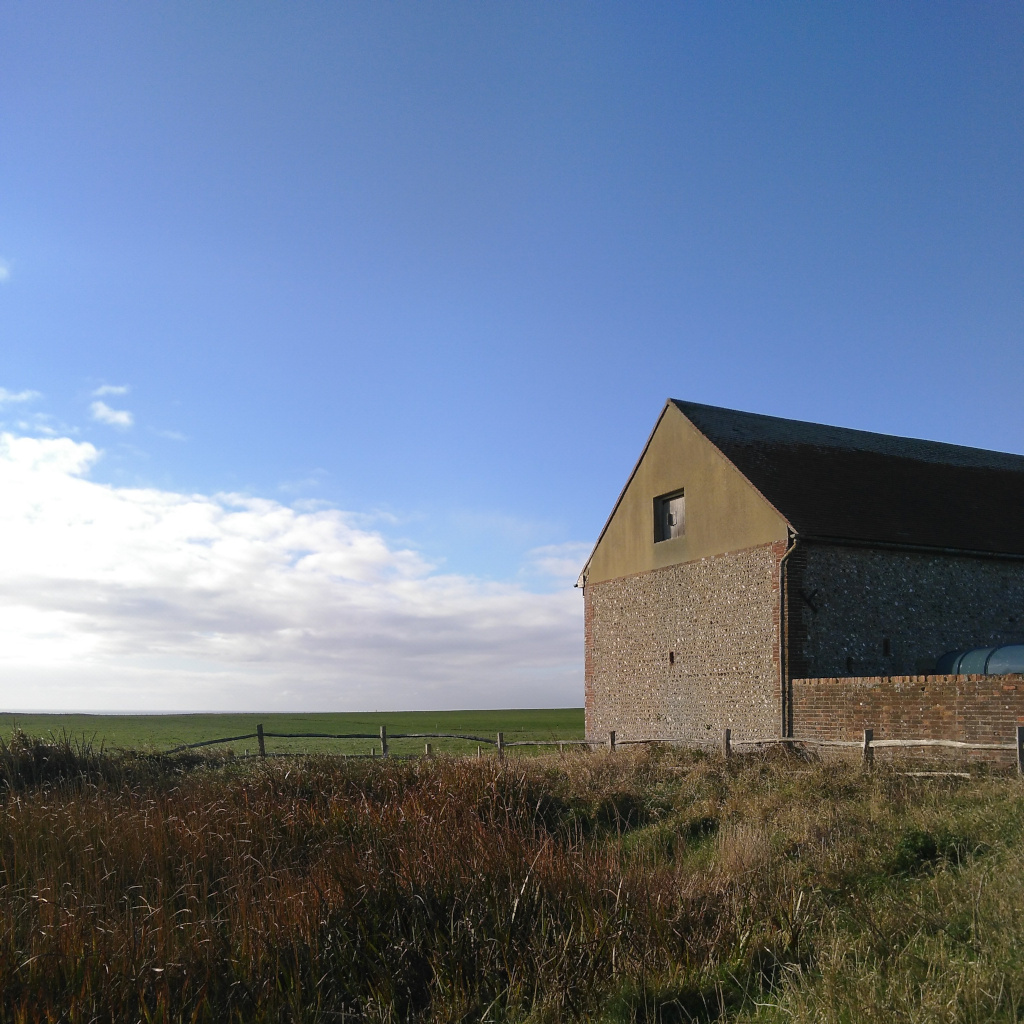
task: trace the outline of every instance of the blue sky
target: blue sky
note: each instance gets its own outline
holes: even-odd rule
[[[312,706],[476,706],[582,700],[578,594],[565,593],[570,566],[595,538],[667,395],[747,410],[1024,452],[1024,187],[1024,8],[1018,3],[697,4],[71,4],[4,2],[0,7],[0,311],[0,420],[9,437],[79,447],[7,449],[11,466],[63,466],[67,495],[52,480],[39,492],[112,515],[104,496],[149,493],[140,524],[170,495],[200,495],[213,519],[227,515],[216,494],[242,495],[273,515],[340,515],[328,546],[381,543],[388,572],[409,572],[428,589],[444,579],[543,619],[544,641],[512,631],[450,686],[441,649],[433,689],[364,680],[302,688],[320,669],[286,661],[262,692],[217,682],[217,659],[207,651],[183,706],[269,706],[291,678],[287,699]],[[0,676],[0,703],[18,703],[24,678],[39,679],[40,706],[89,706],[80,652],[53,669],[30,652]],[[116,664],[126,681],[102,706],[154,706],[155,669],[128,662],[161,631],[158,614],[94,660],[98,676]],[[46,615],[66,615],[57,568],[19,590],[49,594]],[[111,562],[79,565],[78,578],[125,588]],[[485,627],[453,618],[449,666],[464,654],[458,637]],[[516,676],[506,663],[531,644],[551,645]],[[122,629],[79,611],[84,637]],[[387,623],[373,619],[359,630],[390,650]],[[184,633],[233,636],[228,605],[217,629]],[[76,480],[101,489],[71,500]],[[230,587],[272,586],[241,576]],[[132,558],[162,560],[152,545]],[[49,527],[67,540],[66,518]]]

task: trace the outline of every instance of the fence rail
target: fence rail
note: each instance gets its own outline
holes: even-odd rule
[[[1024,726],[1018,725],[1015,730],[1014,742],[1000,743],[988,743],[928,738],[890,739],[875,739],[873,728],[863,729],[861,740],[831,740],[814,738],[786,737],[776,737],[761,739],[732,740],[730,729],[723,730],[722,739],[723,754],[729,757],[733,746],[744,745],[781,744],[832,747],[861,748],[863,761],[867,764],[872,764],[875,748],[920,748],[937,747],[950,749],[1016,752],[1017,773],[1024,775]]]
[[[935,746],[961,749],[998,750],[1016,750],[1016,743],[974,743],[962,741],[939,739],[871,739],[872,748],[917,747]],[[814,738],[786,737],[778,738],[730,739],[730,746],[768,745],[776,744],[858,748],[863,746],[864,740],[830,740]],[[643,740],[631,742],[648,742]],[[622,743],[631,741],[618,741]]]
[[[180,745],[164,752],[170,754],[198,748],[250,739],[257,739],[261,756],[266,756],[265,740],[269,738],[288,739],[379,740],[382,745],[382,753],[387,756],[389,740],[400,739],[453,739],[502,747],[502,734],[498,733],[496,738],[465,734],[443,733],[388,733],[386,726],[381,727],[379,733],[356,733],[334,734],[310,732],[296,733],[275,732],[266,730],[259,724],[256,732]]]
[[[256,738],[261,758],[267,756],[265,742],[267,738],[292,739],[379,740],[382,756],[389,756],[389,741],[399,739],[450,739],[476,743],[478,757],[483,744],[495,746],[498,757],[503,758],[506,748],[532,746],[536,747],[557,746],[560,750],[566,747],[607,747],[613,754],[618,746],[649,744],[679,744],[680,737],[638,738],[618,739],[614,730],[610,731],[607,740],[570,739],[556,740],[527,740],[505,741],[503,732],[498,732],[495,738],[466,734],[444,733],[388,733],[387,726],[381,726],[378,733],[357,733],[335,734],[306,732],[302,733],[286,733],[265,731],[262,724],[257,724],[257,732],[178,745],[164,753],[171,754],[204,747]],[[729,728],[723,730],[721,740],[722,753],[730,758],[734,747],[775,745],[859,748],[866,764],[872,763],[875,749],[888,748],[917,748],[936,747],[965,750],[1015,751],[1018,772],[1024,776],[1024,726],[1017,725],[1014,742],[1000,743],[982,743],[933,738],[875,739],[873,729],[864,729],[860,740],[839,740],[808,737],[774,737],[733,739]],[[431,745],[429,741],[425,745],[425,755],[431,755]]]

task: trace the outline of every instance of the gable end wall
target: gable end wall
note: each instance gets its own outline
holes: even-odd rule
[[[781,709],[778,656],[779,624],[779,563],[787,545],[781,541],[588,585],[585,592],[586,730],[588,739],[605,739],[612,729],[620,739],[670,737],[701,744],[719,742],[722,728],[729,727],[737,739],[781,735]]]

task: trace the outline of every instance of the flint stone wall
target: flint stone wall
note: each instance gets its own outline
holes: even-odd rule
[[[936,659],[948,650],[1024,642],[1024,561],[806,543],[799,545],[789,561],[790,676],[805,678],[906,676],[933,672]]]
[[[587,586],[585,595],[586,737],[603,740],[612,729],[619,739],[665,737],[701,744],[719,742],[722,728],[729,727],[738,739],[782,734],[779,664],[779,563],[786,545],[774,543]]]

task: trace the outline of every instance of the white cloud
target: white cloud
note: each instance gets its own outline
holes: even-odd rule
[[[19,392],[11,392],[4,388],[0,387],[0,405],[16,403],[23,403],[31,401],[42,396],[38,391],[30,390],[23,390]]]
[[[121,428],[127,428],[132,426],[134,421],[133,415],[130,411],[113,409],[100,399],[91,403],[90,412],[94,420],[102,423]]]
[[[114,395],[118,396],[127,394],[130,389],[128,385],[103,385],[92,391],[92,397],[97,398]]]
[[[332,508],[295,509],[271,500],[233,494],[205,495],[109,486],[89,479],[99,453],[94,446],[65,437],[39,438],[0,434],[0,692],[0,708],[345,710],[576,705],[582,701],[582,600],[569,586],[550,594],[532,593],[523,587],[438,572],[413,550],[391,548],[379,533],[355,525],[355,518]],[[537,558],[558,560],[560,549],[540,549]]]
[[[560,544],[537,547],[528,552],[527,564],[523,567],[525,573],[544,576],[555,582],[571,586],[575,584],[592,548],[593,544],[582,542],[568,542]]]
[[[0,259],[0,283],[4,283],[10,279],[11,273],[11,267],[8,261]]]

